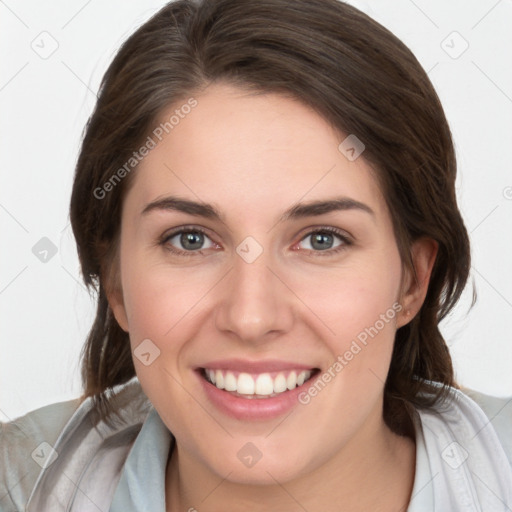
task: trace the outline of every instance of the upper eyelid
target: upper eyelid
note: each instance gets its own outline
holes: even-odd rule
[[[165,241],[170,239],[180,234],[190,232],[199,232],[209,237],[213,241],[214,241],[213,237],[209,234],[209,230],[205,228],[194,226],[183,226],[181,227],[173,228],[166,231],[161,235],[160,240]]]

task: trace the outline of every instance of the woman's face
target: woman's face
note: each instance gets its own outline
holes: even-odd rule
[[[339,453],[360,453],[361,446],[383,429],[382,400],[396,329],[406,321],[400,298],[402,269],[389,212],[369,165],[354,151],[338,149],[344,139],[321,116],[299,102],[275,94],[257,95],[226,85],[214,85],[195,97],[198,105],[188,110],[141,162],[123,205],[120,247],[120,294],[110,298],[118,321],[129,332],[137,375],[147,396],[177,440],[180,459],[192,461],[214,474],[240,482],[284,482],[328,463]],[[164,123],[180,105],[174,105],[161,119]]]

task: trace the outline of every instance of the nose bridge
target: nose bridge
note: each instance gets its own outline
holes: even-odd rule
[[[292,306],[287,288],[283,284],[270,269],[272,265],[271,257],[268,251],[260,250],[249,240],[246,244],[242,243],[238,246],[237,251],[233,258],[233,266],[225,282],[217,313],[217,327],[223,331],[229,331],[237,335],[241,340],[253,342],[263,341],[268,333],[284,332],[290,328],[293,315]]]

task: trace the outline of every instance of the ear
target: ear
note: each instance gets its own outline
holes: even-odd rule
[[[109,276],[105,287],[105,291],[109,305],[119,326],[126,332],[129,332],[129,327],[128,318],[125,306],[121,282],[121,278],[119,270],[116,264],[110,266],[109,271],[103,274]]]
[[[108,301],[111,309],[117,322],[121,328],[124,332],[129,332],[128,324],[128,320],[122,291],[119,286],[115,288],[117,289],[110,290],[106,292]]]
[[[432,270],[438,251],[438,244],[434,239],[426,238],[421,238],[414,242],[411,248],[411,257],[416,276],[411,270],[405,270],[403,278],[400,303],[403,307],[397,319],[397,328],[401,327],[411,321],[421,308],[425,299],[427,293]]]

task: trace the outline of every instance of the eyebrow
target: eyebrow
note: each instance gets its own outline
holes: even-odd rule
[[[338,211],[356,210],[364,212],[374,216],[375,212],[367,205],[359,201],[345,197],[313,201],[306,203],[299,203],[291,207],[282,214],[279,221],[294,220],[312,216],[319,216],[328,213]],[[168,196],[154,201],[147,204],[142,211],[142,216],[154,211],[177,211],[205,218],[224,222],[224,218],[220,211],[214,206],[208,203],[193,201],[172,196]]]

